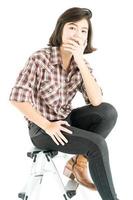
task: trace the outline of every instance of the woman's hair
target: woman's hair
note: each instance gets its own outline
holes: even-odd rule
[[[85,8],[74,7],[67,10],[58,18],[57,23],[53,32],[49,40],[49,46],[55,46],[59,47],[62,43],[62,35],[63,29],[65,24],[69,22],[74,22],[78,21],[82,19],[86,19],[88,23],[89,27],[88,32],[87,45],[84,51],[84,53],[91,53],[97,49],[95,48],[93,48],[91,42],[92,44],[92,27],[90,19],[92,17],[92,13],[89,9]]]

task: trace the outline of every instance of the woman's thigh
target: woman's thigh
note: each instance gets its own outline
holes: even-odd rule
[[[107,103],[102,103],[98,106],[87,105],[73,110],[72,111],[68,117],[71,125],[82,129],[94,132],[98,134],[99,134],[105,138],[107,136],[114,126],[116,122],[117,118],[117,112],[116,110],[111,104]],[[66,119],[67,121],[67,118]]]
[[[32,133],[33,130],[31,126],[30,131],[30,135],[32,135],[31,139],[34,145],[39,148],[42,149],[53,150],[57,150],[65,153],[72,154],[83,154],[85,155],[92,152],[96,155],[98,150],[100,149],[101,153],[105,154],[106,148],[106,144],[103,138],[95,133],[94,133],[90,131],[83,130],[79,128],[71,126],[64,126],[66,127],[71,130],[72,130],[73,133],[71,134],[61,131],[68,141],[69,142],[64,145],[60,145],[62,144],[57,145],[52,139],[44,130],[40,129],[37,125],[34,124],[34,130],[35,128],[36,127],[38,127],[38,132],[36,128],[37,133],[34,132],[34,137]]]

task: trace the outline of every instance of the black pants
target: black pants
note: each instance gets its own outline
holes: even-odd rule
[[[35,146],[41,149],[56,150],[70,154],[82,154],[87,156],[89,163],[89,167],[92,178],[102,199],[105,200],[118,200],[115,191],[114,187],[110,168],[108,150],[107,145],[105,139],[115,125],[117,118],[117,112],[115,108],[111,104],[107,103],[102,103],[98,106],[91,106],[93,105],[88,106],[88,105],[74,109],[70,113],[65,120],[71,125],[66,127],[74,132],[71,134],[61,131],[68,140],[68,142],[64,146],[60,144],[61,145],[57,145],[46,132],[36,125],[32,123],[29,128],[30,137],[32,141]]]

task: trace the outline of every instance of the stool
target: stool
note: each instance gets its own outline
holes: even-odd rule
[[[42,150],[35,147],[33,147],[28,153],[27,151],[27,156],[31,158],[33,160],[32,162],[32,166],[30,176],[25,186],[22,191],[17,196],[23,200],[30,200],[31,197],[34,191],[36,191],[36,199],[38,200],[38,194],[39,196],[42,180],[43,178],[45,173],[49,171],[50,170],[46,170],[46,164],[50,164],[50,167],[52,167],[53,171],[57,176],[57,181],[59,185],[64,199],[67,200],[71,198],[76,195],[76,191],[79,184],[75,181],[70,179],[65,186],[61,178],[57,168],[53,160],[54,160],[53,158],[58,155],[58,151],[52,150]]]

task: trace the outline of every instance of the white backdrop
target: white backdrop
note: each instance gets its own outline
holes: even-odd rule
[[[131,68],[133,63],[132,48],[133,43],[132,34],[133,36],[132,21],[133,15],[131,1],[127,0],[108,1],[104,0],[92,0],[88,1],[84,0],[63,0],[50,0],[46,1],[40,0],[25,0],[21,1],[13,0],[5,0],[0,2],[0,53],[1,57],[0,90],[0,111],[1,133],[0,146],[1,160],[0,169],[1,195],[2,199],[17,199],[17,194],[25,182],[27,176],[30,169],[31,164],[30,160],[26,157],[26,153],[32,145],[28,134],[27,125],[21,113],[10,104],[9,100],[9,94],[19,72],[24,65],[28,57],[35,51],[46,45],[55,25],[58,16],[67,9],[74,6],[86,7],[92,10],[93,15],[92,19],[93,29],[93,43],[98,51],[86,57],[90,63],[94,70],[94,74],[103,89],[104,95],[104,100],[114,105],[118,111],[119,117],[116,125],[107,140],[109,146],[111,166],[115,187],[120,200],[132,200],[132,183],[133,177],[132,168],[133,170],[132,157],[132,114],[133,110],[132,101],[132,89],[133,81]],[[82,198],[80,195],[80,190],[74,199],[91,199],[100,200],[99,194],[95,194],[84,188],[80,187]],[[45,185],[43,189],[47,191],[41,199],[53,199],[52,194],[57,196],[58,200],[58,189],[53,181],[52,185]],[[78,93],[73,101],[74,108],[85,104],[81,95]],[[52,178],[47,181],[51,181],[52,182]],[[48,194],[51,190],[53,192]]]

